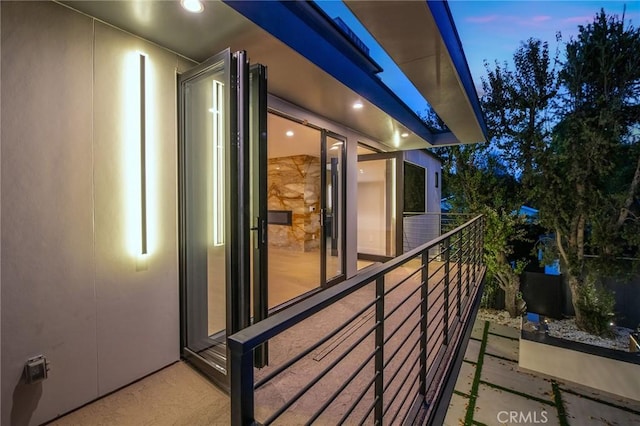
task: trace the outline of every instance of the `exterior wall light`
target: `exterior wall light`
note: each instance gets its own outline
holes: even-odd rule
[[[285,133],[287,137],[292,137],[294,134],[294,132],[290,130],[287,130],[289,131],[285,131],[287,132]]]
[[[146,55],[139,53],[140,101],[140,188],[140,199],[141,205],[140,209],[141,225],[141,254],[146,255],[148,251],[147,242],[147,190],[146,167]]]
[[[357,101],[353,104],[353,108],[356,109],[362,109],[363,107],[363,103],[361,101]]]

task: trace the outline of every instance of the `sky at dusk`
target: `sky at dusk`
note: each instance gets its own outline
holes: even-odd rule
[[[484,65],[485,60],[492,64],[497,60],[501,63],[506,61],[511,65],[511,58],[521,42],[533,37],[548,42],[552,53],[559,45],[562,60],[563,45],[578,33],[578,25],[591,23],[602,7],[607,14],[616,14],[621,16],[626,4],[625,21],[637,28],[640,24],[640,0],[620,1],[594,0],[587,1],[515,0],[508,1],[502,0],[450,0],[449,5],[477,91],[481,91],[481,77],[487,74]],[[426,109],[425,101],[415,88],[402,74],[395,64],[355,18],[341,0],[316,1],[332,18],[340,16],[371,50],[370,55],[385,71],[378,76],[391,88],[416,112],[421,113]],[[558,30],[562,35],[562,40],[560,45],[555,41]]]

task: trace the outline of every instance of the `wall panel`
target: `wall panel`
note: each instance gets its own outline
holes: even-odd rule
[[[92,20],[51,3],[2,2],[2,131],[1,138],[2,298],[2,425],[37,424],[97,397],[96,332],[96,314],[94,276],[92,158]],[[18,384],[25,359],[43,353],[51,362],[50,378],[39,384]]]

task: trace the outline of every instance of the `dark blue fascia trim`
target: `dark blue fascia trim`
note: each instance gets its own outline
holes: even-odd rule
[[[484,117],[473,81],[457,30],[454,24],[450,9],[446,0],[426,0],[428,6],[431,12],[443,40],[462,83],[467,96],[471,104],[486,141],[488,139],[486,123]]]
[[[248,1],[222,0],[229,6],[302,55],[317,66],[404,125],[411,131],[429,143],[433,142],[433,135],[418,115],[413,111],[390,89],[374,74],[363,69],[354,58],[334,45],[335,40],[328,40],[326,34],[317,31],[320,27],[310,23],[310,13],[301,13],[304,2],[278,1]],[[325,19],[318,14],[318,19]]]

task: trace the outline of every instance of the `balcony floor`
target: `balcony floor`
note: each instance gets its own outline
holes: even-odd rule
[[[563,410],[567,425],[640,425],[640,402],[609,395],[577,384],[566,383],[517,370],[518,330],[477,319],[463,362],[445,421],[445,425],[476,424],[527,424],[540,423],[559,426]],[[54,421],[54,425],[229,425],[229,397],[184,362],[178,362],[156,373]],[[523,416],[509,420],[510,416]]]

